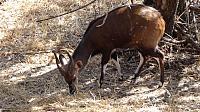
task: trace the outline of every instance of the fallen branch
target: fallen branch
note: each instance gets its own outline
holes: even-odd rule
[[[196,49],[186,48],[181,48],[183,49],[178,49],[182,52],[186,52],[195,53],[193,52],[199,53],[200,51],[200,50]]]
[[[198,43],[193,40],[189,34],[188,34],[177,25],[177,27],[176,27],[179,32],[183,35],[182,37],[187,41],[185,42],[192,44],[193,47],[198,51],[200,51],[200,47]]]
[[[48,20],[59,17],[64,15],[69,14],[84,8],[97,1],[98,0],[94,0],[89,3],[85,5],[71,11],[60,14],[59,15],[51,16],[45,19],[38,20],[35,22],[40,22]]]
[[[18,52],[12,51],[14,52],[10,51],[12,52],[4,51],[6,52],[0,51],[0,56],[5,56],[14,54],[15,55],[23,54],[24,55],[30,55],[41,54],[48,53],[52,53],[52,51],[50,50],[46,50],[48,51],[41,51],[33,52],[35,51],[25,52]]]
[[[186,40],[182,40],[180,41],[173,39],[174,38],[170,35],[166,33],[164,34],[172,39],[170,39],[165,37],[163,37],[163,39],[164,41],[175,44],[181,44],[186,42]]]
[[[190,8],[190,10],[195,12],[200,13],[200,8],[198,7],[192,6],[188,7]]]

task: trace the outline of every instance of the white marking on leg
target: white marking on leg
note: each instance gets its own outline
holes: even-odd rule
[[[106,74],[106,71],[107,65],[106,63],[103,67],[103,74]]]
[[[117,68],[118,73],[120,77],[122,77],[121,68],[120,66],[118,57],[117,56],[117,61],[113,59],[112,60],[115,65]]]
[[[138,66],[134,73],[136,74],[140,71],[139,70],[141,67],[144,61],[144,58],[140,52],[139,53],[140,57],[140,61]]]

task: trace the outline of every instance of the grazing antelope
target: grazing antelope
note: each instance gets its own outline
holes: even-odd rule
[[[102,84],[104,77],[106,65],[110,59],[111,53],[112,55],[113,50],[120,48],[121,49],[131,49],[133,48],[138,50],[140,55],[140,61],[135,73],[134,79],[139,76],[142,67],[149,57],[153,57],[157,59],[160,69],[160,80],[163,86],[164,80],[164,63],[163,59],[164,57],[163,53],[159,50],[157,46],[164,33],[165,29],[165,23],[160,13],[155,9],[151,7],[140,4],[131,4],[133,5],[119,7],[111,11],[107,14],[92,21],[89,25],[81,41],[78,46],[75,50],[72,56],[68,53],[70,59],[67,65],[63,63],[64,56],[61,53],[58,58],[54,50],[54,53],[56,60],[57,65],[60,72],[64,77],[69,86],[70,94],[75,94],[76,90],[75,82],[79,73],[86,65],[90,57],[94,56],[98,54],[102,54],[101,65],[100,88]]]

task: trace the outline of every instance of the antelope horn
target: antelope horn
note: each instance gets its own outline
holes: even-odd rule
[[[53,49],[52,53],[53,52],[56,59],[56,63],[59,70],[60,71],[65,71],[63,69],[59,64],[61,63],[62,64],[58,58],[55,51]]]

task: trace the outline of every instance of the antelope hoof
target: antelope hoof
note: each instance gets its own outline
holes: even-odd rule
[[[76,87],[73,85],[69,85],[69,91],[70,95],[75,95],[77,91]]]
[[[99,84],[99,88],[102,88],[102,82],[100,80]]]
[[[163,83],[161,82],[160,82],[158,88],[162,88],[163,87]]]

